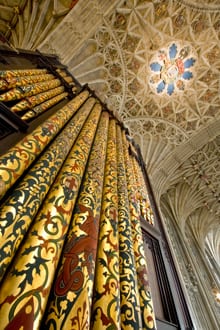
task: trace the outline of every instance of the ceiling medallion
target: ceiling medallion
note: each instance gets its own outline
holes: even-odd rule
[[[188,82],[193,78],[193,74],[191,70],[196,60],[195,58],[191,56],[191,46],[186,46],[181,48],[177,43],[172,43],[168,48],[164,48],[159,50],[153,57],[150,63],[151,74],[149,82],[154,91],[158,94],[166,94],[170,96],[175,92],[180,91],[184,91]]]

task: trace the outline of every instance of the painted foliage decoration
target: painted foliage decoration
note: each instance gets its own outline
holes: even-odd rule
[[[60,78],[69,83],[74,90],[74,83],[71,76],[68,76],[64,70],[58,69],[56,70],[59,78],[55,80],[56,76],[53,74],[49,73],[47,69],[29,69],[27,70],[0,70],[0,102],[2,102],[14,113],[20,117],[23,121],[30,121],[60,102],[68,97],[68,94],[65,89]]]
[[[156,329],[153,307],[148,279],[148,271],[144,251],[140,220],[144,219],[152,224],[147,210],[143,211],[140,202],[145,199],[147,189],[143,179],[143,174],[137,159],[130,153],[131,143],[122,123],[115,117],[85,88],[69,102],[58,110],[22,140],[0,157],[0,239],[0,311],[1,329],[70,329],[75,330],[96,329]]]
[[[180,91],[184,91],[188,82],[193,78],[193,74],[192,69],[196,61],[195,56],[192,56],[191,46],[180,47],[180,45],[176,43],[172,43],[168,48],[163,48],[158,51],[153,57],[150,64],[151,75],[150,76],[150,84],[153,90],[158,94],[166,94],[170,96],[174,93]]]

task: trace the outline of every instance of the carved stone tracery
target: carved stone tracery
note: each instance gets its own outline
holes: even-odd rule
[[[111,110],[117,110],[135,139],[140,144],[158,203],[160,203],[163,215],[169,207],[173,219],[172,223],[181,231],[183,238],[189,230],[193,235],[194,240],[204,252],[209,250],[209,255],[219,265],[220,246],[219,219],[219,185],[220,179],[219,158],[219,145],[220,92],[219,74],[220,66],[220,49],[219,45],[220,29],[220,8],[218,0],[181,0],[161,0],[143,1],[139,0],[123,1],[96,0],[86,1],[80,0],[71,8],[71,1],[58,0],[60,1],[28,1],[25,8],[15,0],[14,7],[7,6],[8,1],[2,1],[0,21],[0,30],[5,38],[4,42],[14,47],[30,49],[39,49],[43,52],[57,54],[75,76],[82,84],[87,83],[108,106]],[[159,95],[152,90],[149,80],[151,76],[150,64],[154,54],[173,43],[191,46],[197,62],[193,72],[193,78],[184,90],[170,95],[163,93]],[[184,275],[190,292],[194,270],[190,270],[192,276]],[[183,253],[176,248],[175,252],[179,261],[183,258]],[[175,66],[170,74],[176,77]],[[166,224],[169,229],[169,220],[166,219]],[[198,298],[191,297],[193,302]],[[177,244],[173,239],[173,247]]]

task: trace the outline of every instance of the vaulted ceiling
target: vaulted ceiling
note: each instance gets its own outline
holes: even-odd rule
[[[183,235],[189,227],[201,248],[205,248],[205,241],[211,246],[215,260],[219,263],[220,255],[220,96],[220,0],[122,0],[74,0],[35,1],[25,0],[0,0],[0,29],[2,42],[14,48],[37,49],[46,53],[55,53],[81,83],[87,83],[108,106],[111,110],[116,110],[129,128],[132,135],[140,145],[155,194],[163,212],[172,214]]]

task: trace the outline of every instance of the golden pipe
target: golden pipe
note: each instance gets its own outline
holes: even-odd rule
[[[39,104],[51,98],[64,92],[64,86],[61,86],[57,87],[48,91],[34,95],[20,101],[10,108],[12,110],[10,111],[16,112],[23,111],[27,109],[30,109]]]
[[[154,225],[154,216],[150,203],[149,196],[147,190],[146,184],[143,175],[143,173],[139,165],[135,159],[133,159],[134,172],[136,176],[136,178],[137,184],[139,188],[138,200],[140,208],[141,215],[146,221],[152,225]]]
[[[74,210],[74,214],[67,241],[64,248],[64,252],[58,274],[50,296],[48,310],[45,323],[43,324],[43,328],[48,329],[56,323],[56,329],[71,329],[74,325],[77,329],[77,322],[84,324],[83,330],[89,329],[91,313],[91,308],[93,291],[94,275],[96,259],[99,229],[104,173],[109,115],[105,111],[102,115],[91,152],[85,176],[80,190],[80,194]],[[79,315],[83,309],[83,320],[79,320]]]
[[[130,329],[142,329],[142,322],[140,310],[140,302],[139,297],[137,275],[135,261],[135,254],[132,237],[132,229],[130,215],[126,175],[125,161],[123,154],[122,138],[121,127],[117,125],[117,152],[118,174],[118,226],[119,234],[120,276],[120,283],[121,319],[121,329],[126,329],[128,325]]]
[[[7,153],[0,157],[0,200],[8,190],[31,164],[44,149],[60,130],[70,119],[77,110],[84,102],[89,96],[89,91],[84,91],[78,95],[70,102],[65,106],[54,114],[41,125],[23,139],[8,151]]]
[[[55,70],[60,74],[60,77],[61,75],[64,79],[66,81],[70,84],[73,83],[74,84],[73,78],[71,76],[67,75],[66,71],[64,70],[59,69]]]
[[[8,85],[6,81],[7,80],[0,79],[0,90],[7,90]]]
[[[23,76],[22,76],[6,78],[5,80],[7,84],[7,86],[3,89],[10,89],[16,87],[28,85],[39,82],[51,80],[55,78],[52,74],[44,74],[42,75]],[[2,90],[3,88],[3,87],[1,88]]]
[[[0,249],[1,253],[0,268],[0,281],[1,281],[11,261],[30,225],[37,213],[39,208],[58,173],[75,140],[81,129],[89,113],[95,102],[95,98],[89,98],[63,130],[43,154],[33,167],[23,179],[17,187],[13,190],[8,199],[0,208]]]
[[[96,104],[93,109],[80,134],[58,176],[50,190],[45,201],[32,226],[20,250],[16,255],[12,266],[4,279],[3,283],[0,290],[0,316],[2,329],[12,322],[16,315],[29,300],[33,298],[35,316],[31,329],[39,329],[40,325],[46,306],[50,290],[62,250],[71,219],[73,210],[86,166],[101,111],[101,104]],[[26,314],[26,322],[30,322]]]
[[[93,302],[92,315],[90,327],[91,330],[103,330],[112,328],[113,329],[120,329],[120,290],[119,267],[118,225],[118,206],[117,179],[116,132],[115,120],[111,119],[109,127],[105,172],[102,202],[100,225],[96,270],[93,297]]]
[[[47,69],[30,69],[26,70],[1,70],[0,73],[0,78],[9,78],[13,77],[24,76],[39,75],[47,73]]]
[[[155,317],[153,309],[153,305],[150,290],[148,278],[147,264],[144,249],[140,219],[140,209],[137,203],[137,189],[136,180],[132,163],[132,159],[133,157],[129,155],[128,150],[129,144],[124,133],[123,136],[123,149],[126,168],[127,183],[129,199],[130,210],[132,231],[132,237],[134,248],[134,252],[136,269],[138,277],[138,288],[140,303],[142,322],[142,329],[155,329]],[[137,170],[136,165],[135,167],[135,173]]]
[[[33,110],[31,110],[25,113],[21,118],[23,120],[27,120],[35,117],[42,113],[65,98],[68,96],[68,93],[65,92],[52,98],[33,108]]]
[[[31,96],[45,91],[59,86],[61,83],[59,79],[53,79],[51,80],[33,84],[31,85],[26,85],[13,88],[8,91],[7,92],[0,95],[0,102],[6,102],[20,99],[24,97]]]

